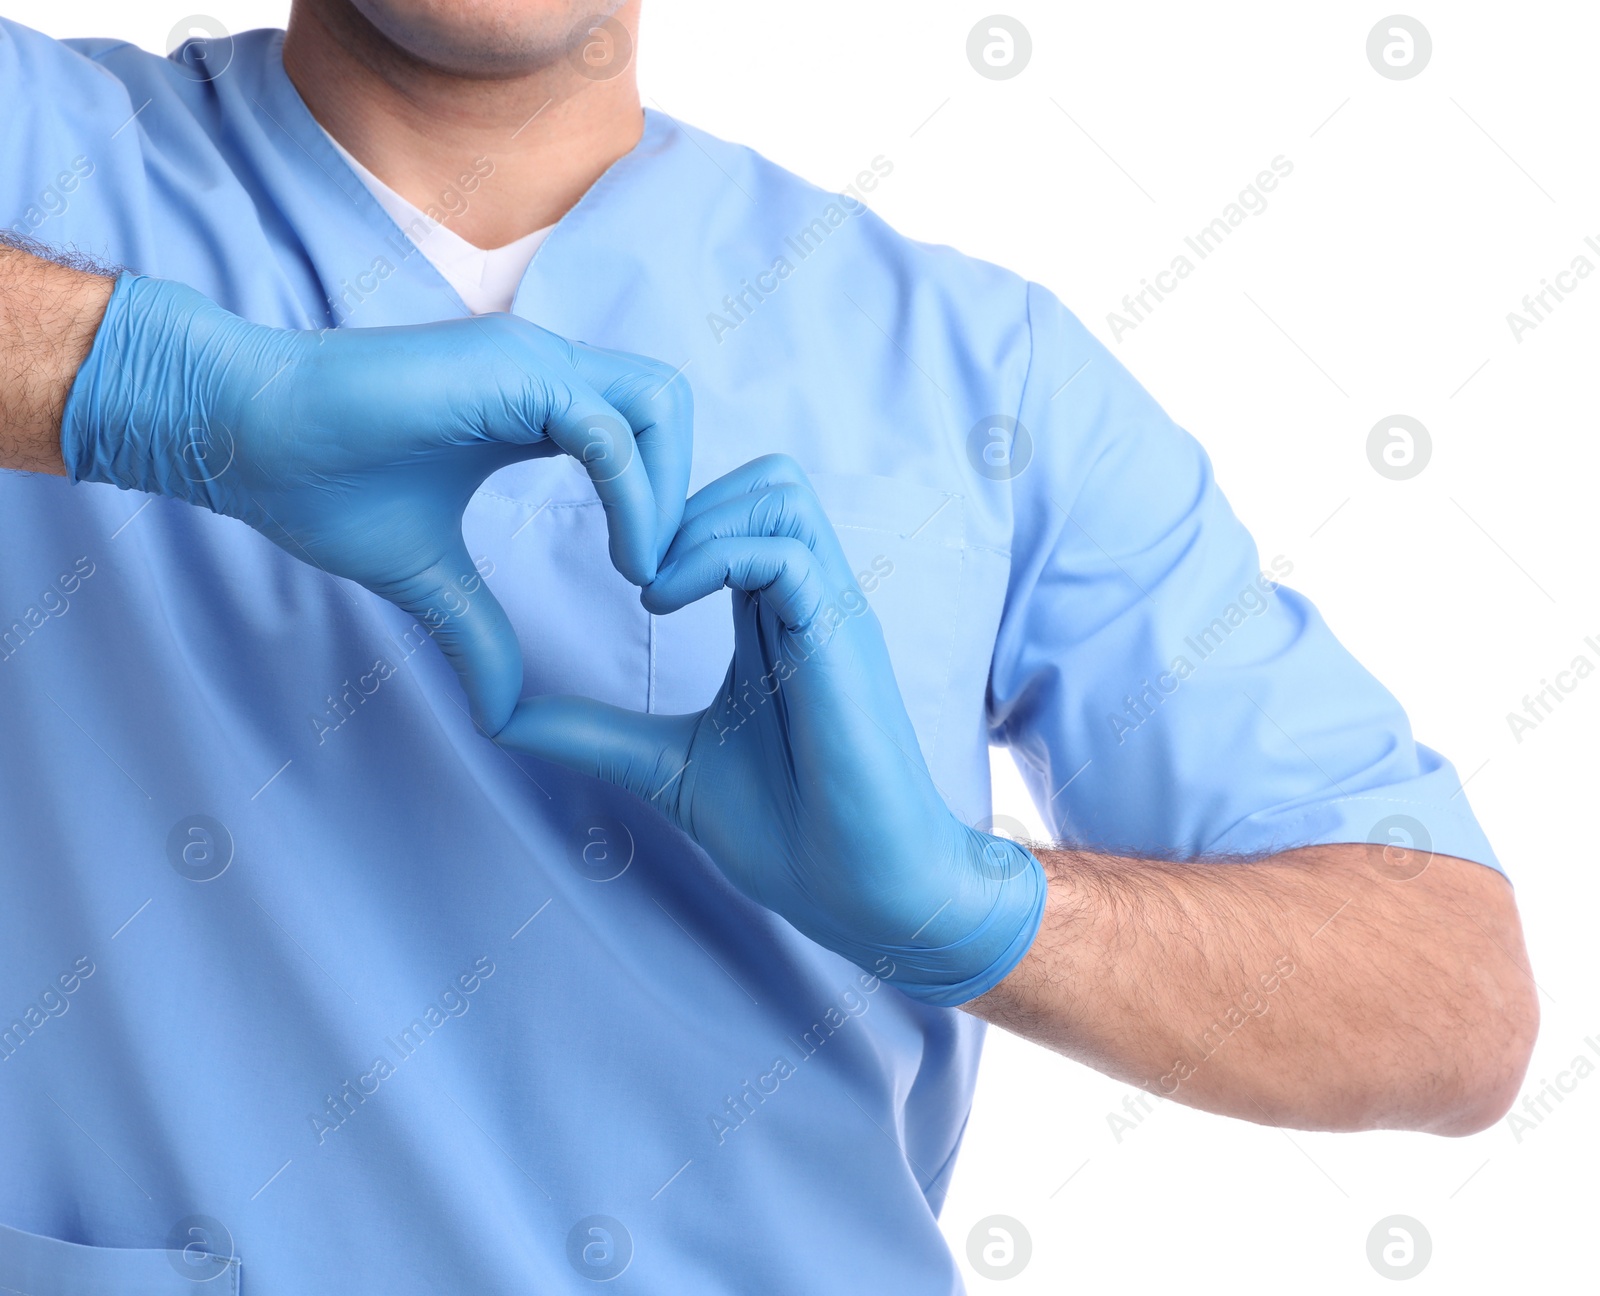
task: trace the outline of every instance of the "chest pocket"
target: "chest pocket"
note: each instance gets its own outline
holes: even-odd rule
[[[820,473],[811,480],[884,633],[901,693],[927,760],[934,764],[946,735],[943,729],[960,641],[965,630],[962,613],[967,571],[963,497],[891,478]]]
[[[237,1258],[218,1256],[207,1249],[204,1229],[198,1229],[183,1250],[110,1248],[80,1245],[0,1225],[0,1291],[13,1291],[35,1296],[163,1296],[239,1296],[241,1264]]]

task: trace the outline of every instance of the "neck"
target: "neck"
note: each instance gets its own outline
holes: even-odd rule
[[[504,76],[469,76],[427,65],[385,37],[347,0],[295,0],[282,53],[287,74],[317,121],[357,159],[387,185],[477,247],[496,248],[559,220],[611,164],[634,147],[643,132],[643,118],[633,66],[606,81],[586,78],[564,57]],[[626,4],[615,17],[629,20],[636,5]]]

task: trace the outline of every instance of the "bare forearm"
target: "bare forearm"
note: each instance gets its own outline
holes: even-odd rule
[[[60,447],[61,418],[74,376],[90,348],[114,282],[110,278],[48,261],[0,241],[0,468],[59,474],[65,472]]]
[[[1439,855],[1415,878],[1375,846],[1347,845],[1298,850],[1257,862],[1169,864],[1046,850],[1037,851],[1052,881],[1044,924],[1032,950],[1006,982],[966,1007],[976,1015],[1154,1093],[1200,1108],[1269,1124],[1318,1129],[1411,1128],[1449,1134],[1471,1133],[1500,1117],[1520,1082],[1537,1027],[1537,1003],[1510,888],[1497,873],[1476,864]]]

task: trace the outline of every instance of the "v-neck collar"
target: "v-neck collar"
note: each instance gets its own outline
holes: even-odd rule
[[[264,136],[299,183],[277,187],[274,197],[286,210],[290,225],[301,233],[306,251],[328,298],[328,320],[314,322],[360,326],[421,322],[472,314],[455,290],[391,218],[319,124],[287,74],[282,58],[284,32],[274,31],[262,52],[256,85],[241,87],[250,97]],[[511,309],[539,322],[539,274],[572,251],[588,259],[593,243],[588,235],[599,228],[618,233],[618,217],[625,227],[639,205],[625,200],[630,190],[680,145],[681,127],[669,115],[645,108],[643,134],[632,149],[614,162],[554,225],[521,280]]]

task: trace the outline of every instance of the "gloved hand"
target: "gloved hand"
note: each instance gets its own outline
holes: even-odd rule
[[[181,284],[127,274],[119,277],[91,350],[76,377],[63,417],[62,448],[69,478],[172,496],[245,521],[296,557],[361,584],[422,620],[462,677],[477,725],[491,735],[505,723],[521,693],[520,648],[504,612],[484,585],[464,545],[459,520],[473,492],[486,476],[517,460],[570,452],[586,467],[607,512],[612,560],[622,575],[641,586],[652,578],[681,517],[691,462],[691,404],[687,385],[656,361],[575,344],[508,314],[414,326],[301,332],[251,325]]]
[[[1041,864],[1020,845],[967,828],[951,813],[932,782],[896,683],[879,625],[855,580],[831,526],[798,464],[781,455],[755,460],[693,495],[680,530],[642,600],[651,612],[669,613],[728,584],[734,590],[735,654],[722,691],[709,709],[687,716],[646,715],[579,698],[539,697],[525,699],[495,741],[617,784],[646,800],[699,844],[737,888],[812,938],[925,1003],[954,1006],[997,985],[1025,955],[1042,918],[1046,884]]]

